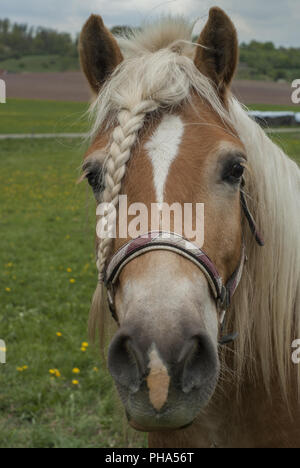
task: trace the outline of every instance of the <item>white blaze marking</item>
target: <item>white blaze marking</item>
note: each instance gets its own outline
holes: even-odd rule
[[[164,189],[170,167],[177,155],[179,146],[181,142],[184,130],[184,124],[179,116],[171,115],[165,115],[149,141],[145,145],[145,147],[151,160],[153,167],[153,176],[155,189],[156,191],[157,203],[163,203],[164,197]]]

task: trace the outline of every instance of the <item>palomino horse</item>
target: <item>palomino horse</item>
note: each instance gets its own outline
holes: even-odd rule
[[[237,65],[238,43],[235,28],[224,12],[213,7],[197,44],[191,42],[191,25],[181,18],[167,18],[117,41],[104,25],[101,17],[92,15],[83,28],[80,40],[81,65],[96,96],[91,109],[94,120],[91,145],[84,162],[84,174],[92,185],[98,204],[106,201],[106,209],[98,219],[120,224],[114,213],[119,205],[119,195],[127,195],[128,205],[138,202],[149,208],[155,203],[204,204],[205,219],[203,247],[178,234],[172,224],[166,236],[161,232],[148,230],[135,239],[104,236],[97,241],[97,262],[99,281],[93,300],[90,323],[92,330],[98,321],[102,327],[107,307],[103,307],[102,291],[106,289],[110,309],[119,326],[108,351],[108,367],[114,379],[131,426],[149,433],[149,447],[300,447],[299,367],[292,359],[294,340],[300,338],[299,289],[300,267],[299,240],[299,169],[265,134],[230,93],[230,85]]]

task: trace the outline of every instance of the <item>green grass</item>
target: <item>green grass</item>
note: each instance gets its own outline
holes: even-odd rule
[[[282,148],[284,152],[297,162],[300,167],[300,132],[298,131],[299,132],[285,134],[283,133],[270,135],[273,141]]]
[[[32,100],[20,99],[8,99],[6,104],[0,104],[0,134],[25,133],[77,133],[86,132],[88,128],[87,119],[84,115],[88,108],[88,104],[86,103]]]
[[[89,305],[97,278],[93,253],[94,237],[94,216],[95,204],[84,184],[75,185],[84,148],[78,146],[78,140],[66,140],[62,143],[53,140],[13,141],[0,141],[0,246],[0,338],[5,340],[7,347],[7,365],[0,365],[0,447],[120,447],[128,445],[123,433],[121,410],[116,407],[117,399],[114,395],[112,380],[99,359],[99,352],[90,345],[84,353],[81,349],[81,343],[87,341],[87,322]],[[143,436],[130,436],[130,445],[144,444]],[[49,369],[58,369],[62,377],[56,377],[49,374]],[[71,372],[75,367],[81,369],[78,376]],[[71,384],[74,378],[79,381],[79,385]],[[27,370],[19,371],[23,366],[28,366]],[[61,337],[56,336],[57,332],[63,333]]]
[[[251,110],[270,111],[285,111],[300,112],[300,105],[281,105],[263,104],[251,104],[246,106]]]
[[[25,133],[84,133],[89,129],[88,120],[85,114],[88,108],[88,103],[50,101],[44,100],[8,99],[7,104],[0,104],[0,134]],[[250,110],[285,110],[300,111],[300,106],[286,106],[257,104],[253,104],[248,106]]]
[[[80,69],[78,57],[63,56],[55,55],[32,55],[30,56],[25,56],[21,58],[12,58],[0,61],[0,69],[4,69],[11,73],[30,72],[52,72],[75,71]]]

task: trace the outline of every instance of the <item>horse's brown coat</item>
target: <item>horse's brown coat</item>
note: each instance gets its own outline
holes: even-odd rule
[[[241,240],[241,219],[239,198],[238,193],[229,197],[228,206],[220,203],[222,193],[217,196],[211,191],[211,187],[215,182],[215,172],[217,175],[218,149],[220,143],[231,148],[233,152],[244,152],[243,145],[230,129],[226,129],[222,122],[203,101],[195,96],[193,106],[188,105],[182,110],[180,115],[184,122],[185,130],[178,156],[172,165],[166,183],[164,201],[170,205],[175,202],[184,203],[205,203],[205,232],[203,249],[216,265],[225,282],[235,269],[240,259]],[[137,202],[142,202],[150,209],[151,203],[156,203],[156,198],[152,180],[152,167],[143,144],[154,131],[157,122],[146,130],[132,155],[124,181],[122,192],[128,196],[128,205]],[[116,250],[130,239],[116,239],[114,249]],[[142,268],[147,257],[141,257],[138,262]],[[232,210],[234,205],[235,213],[229,218],[226,210]],[[124,271],[131,269],[130,263]]]

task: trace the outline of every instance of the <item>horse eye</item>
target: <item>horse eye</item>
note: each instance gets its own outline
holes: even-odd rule
[[[244,166],[238,162],[236,162],[228,168],[227,169],[224,174],[223,179],[231,183],[235,183],[239,182],[243,174],[244,170]]]
[[[99,195],[103,190],[104,189],[103,178],[102,166],[100,164],[96,163],[89,163],[84,166],[83,170],[85,171],[85,176],[88,181],[89,185],[91,186],[95,194],[95,195]]]
[[[87,173],[86,177],[90,186],[93,188],[97,188],[97,187],[99,184],[99,171],[93,170],[91,172]]]
[[[102,171],[103,170],[99,169],[97,170],[93,170],[86,175],[89,184],[92,188],[96,196],[102,193],[104,189],[104,184]]]
[[[231,172],[231,176],[237,179],[240,179],[238,178],[242,177],[244,170],[244,165],[243,167],[240,163],[236,163],[232,168]]]

